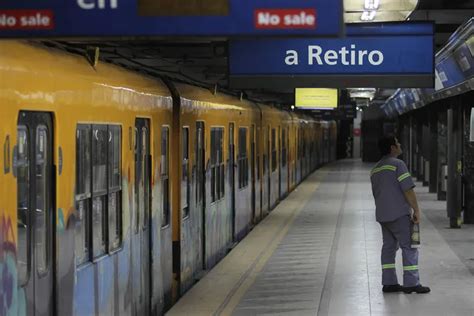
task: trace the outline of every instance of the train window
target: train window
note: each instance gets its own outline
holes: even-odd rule
[[[211,171],[211,202],[222,199],[224,196],[224,173],[223,150],[223,140],[224,128],[220,127],[211,127],[211,161],[210,165]]]
[[[142,225],[143,229],[147,229],[148,225],[150,213],[150,182],[149,161],[148,157],[149,153],[148,144],[148,127],[142,127],[142,131],[141,133],[142,137],[141,144],[142,148],[141,152],[142,168],[141,167],[142,176],[141,177],[143,185],[141,187],[143,191],[143,195],[140,197],[143,203],[140,204],[142,211],[141,210],[143,220]]]
[[[286,130],[284,127],[282,130],[282,165],[283,167],[286,166],[287,160],[287,146],[286,142],[287,142],[286,134]]]
[[[36,193],[35,232],[35,248],[36,260],[35,264],[38,272],[40,275],[47,272],[48,266],[48,233],[47,233],[50,229],[48,223],[48,195],[49,189],[47,186],[47,161],[48,135],[46,126],[42,125],[38,125],[36,133],[35,177],[36,185]]]
[[[277,166],[277,160],[276,141],[276,130],[274,127],[271,131],[271,152],[272,158],[271,156],[272,162],[272,172],[276,170]]]
[[[163,192],[162,197],[162,227],[168,226],[170,222],[170,216],[169,193],[169,172],[168,174],[169,166],[169,127],[162,127],[161,134],[161,165],[162,187]]]
[[[29,150],[28,131],[26,126],[20,125],[18,127],[17,136],[18,140],[16,154],[17,191],[17,233],[18,237],[17,248],[17,258],[18,280],[19,285],[25,285],[28,280],[28,274],[30,261],[28,249],[29,241],[30,237],[29,230],[28,214],[30,206],[30,189],[29,160]]]
[[[197,204],[201,204],[203,200],[204,186],[203,182],[204,182],[204,140],[204,126],[203,122],[196,122],[196,136],[195,151],[196,173],[196,200]]]
[[[216,183],[215,167],[216,161],[216,154],[215,156],[216,148],[216,129],[211,127],[211,202],[217,201],[216,200],[216,193],[215,189]]]
[[[76,132],[76,215],[75,238],[75,244],[76,264],[81,264],[85,262],[89,259],[90,228],[89,221],[91,194],[91,125],[78,125]]]
[[[5,139],[4,148],[4,173],[6,174],[10,172],[10,137],[8,134]]]
[[[108,169],[109,176],[109,189],[121,189],[121,165],[120,161],[121,153],[121,127],[110,125],[109,128],[108,149],[109,153],[108,152],[109,170]]]
[[[107,167],[108,139],[109,137],[106,125],[93,125],[92,130],[92,176],[93,180],[92,221],[92,252],[94,257],[98,257],[104,254],[106,250],[106,217],[107,179]]]
[[[257,145],[256,143],[257,151],[257,180],[260,180],[260,129],[261,128],[257,127]]]
[[[93,191],[94,195],[99,195],[107,190],[107,179],[106,175],[107,173],[106,166],[107,168],[108,140],[108,134],[106,125],[93,125],[92,149],[93,183]]]
[[[189,127],[183,127],[182,130],[182,188],[181,199],[182,211],[182,215],[184,219],[189,216],[190,185],[189,176]]]
[[[139,231],[140,225],[140,214],[141,202],[140,204],[141,199],[139,197],[140,193],[140,182],[142,178],[141,160],[139,144],[140,141],[139,136],[139,131],[137,127],[134,127],[134,145],[135,167],[135,190],[134,194],[135,200],[135,211],[136,213],[134,225],[136,235]]]
[[[97,257],[104,255],[108,249],[113,250],[120,247],[122,237],[121,152],[122,136],[121,127],[116,125],[94,125],[78,124],[76,131],[76,212],[75,245],[76,264],[79,265],[90,260],[91,255]]]
[[[247,145],[247,128],[239,128],[239,136],[238,138],[239,142],[238,146],[239,146],[238,162],[239,176],[239,189],[242,188],[246,187],[248,184],[248,168]]]
[[[120,126],[114,126],[109,126],[108,151],[108,173],[109,177],[108,198],[108,209],[109,241],[110,245],[108,249],[112,250],[118,248],[121,243],[122,235],[121,192],[121,128]]]
[[[267,159],[267,149],[268,147],[267,134],[265,130],[263,132],[263,175],[265,176],[267,172],[268,166]]]

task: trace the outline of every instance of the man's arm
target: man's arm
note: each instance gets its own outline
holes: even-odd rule
[[[414,214],[412,215],[412,219],[414,223],[419,224],[420,220],[420,210],[418,206],[416,195],[413,189],[410,189],[404,192],[404,194],[406,199],[414,211]]]

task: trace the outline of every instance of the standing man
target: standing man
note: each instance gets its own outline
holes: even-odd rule
[[[420,220],[420,212],[414,190],[415,185],[409,172],[404,162],[397,158],[402,152],[399,141],[394,137],[382,137],[378,143],[379,149],[383,157],[371,172],[372,191],[376,206],[376,220],[381,224],[383,239],[383,244],[381,255],[383,292],[397,292],[402,291],[406,293],[430,293],[430,288],[421,285],[419,281],[418,260],[418,250],[411,247],[411,240],[410,233],[412,222],[418,224]],[[395,265],[396,250],[402,247],[403,267],[403,287],[398,284]]]

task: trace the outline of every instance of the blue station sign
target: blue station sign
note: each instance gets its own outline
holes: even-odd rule
[[[434,69],[434,56],[433,25],[429,23],[406,23],[401,24],[388,24],[352,25],[347,27],[347,37],[335,39],[307,38],[243,40],[232,40],[229,45],[230,71],[231,86],[237,88],[273,88],[279,80],[285,80],[286,84],[302,87],[314,86],[325,87],[403,87],[432,87],[434,83],[433,75]]]
[[[245,36],[302,35],[335,36],[341,35],[343,26],[343,15],[342,0],[200,0],[196,1],[182,0],[24,0],[1,0],[0,5],[0,37],[93,37],[134,36]]]

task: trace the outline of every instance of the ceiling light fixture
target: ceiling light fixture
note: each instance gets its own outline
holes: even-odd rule
[[[365,0],[364,7],[367,10],[377,10],[379,7],[379,0]]]

